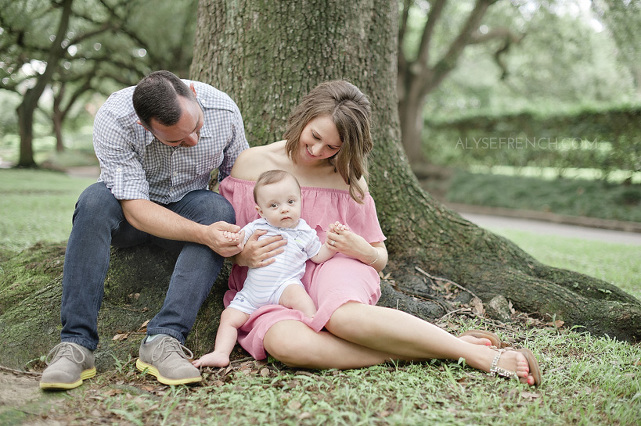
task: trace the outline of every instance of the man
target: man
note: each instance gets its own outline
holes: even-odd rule
[[[207,189],[211,172],[217,168],[219,181],[227,177],[238,154],[247,147],[241,115],[236,105],[227,95],[204,83],[182,80],[168,71],[156,71],[142,79],[137,86],[113,93],[98,112],[94,121],[93,143],[101,168],[100,178],[80,195],[73,217],[73,225],[65,257],[61,311],[61,342],[49,354],[49,365],[43,373],[40,385],[42,389],[73,389],[96,373],[93,352],[98,345],[97,319],[104,291],[104,282],[109,264],[110,246],[123,247],[149,242],[180,251],[162,308],[148,324],[147,335],[141,343],[136,368],[146,370],[164,384],[184,384],[201,381],[200,373],[190,362],[191,352],[183,346],[201,305],[209,293],[226,257],[234,255],[239,251],[236,244],[224,238],[223,231],[238,232],[233,208],[222,196]]]

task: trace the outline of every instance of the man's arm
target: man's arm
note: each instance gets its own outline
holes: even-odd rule
[[[214,251],[222,256],[227,257],[235,255],[240,251],[237,244],[225,238],[223,231],[240,232],[239,226],[220,221],[207,226],[195,222],[185,218],[159,205],[144,199],[124,200],[120,201],[126,220],[137,229],[155,236],[166,239],[192,242],[208,246]]]

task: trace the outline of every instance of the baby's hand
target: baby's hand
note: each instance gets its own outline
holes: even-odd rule
[[[335,223],[329,225],[330,230],[334,232],[339,233],[342,231],[348,231],[350,228],[346,225],[339,223],[341,222],[336,221]]]
[[[227,240],[231,242],[235,242],[239,241],[240,237],[240,233],[236,233],[228,231],[223,231],[223,235]]]

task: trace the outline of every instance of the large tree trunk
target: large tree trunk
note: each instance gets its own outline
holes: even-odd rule
[[[295,2],[270,2],[201,0],[191,78],[211,83],[229,93],[238,103],[243,115],[250,145],[261,145],[280,139],[287,115],[302,96],[321,81],[340,78],[352,81],[368,95],[373,105],[373,136],[375,143],[370,166],[370,188],[377,205],[392,262],[388,269],[399,289],[414,294],[420,293],[415,284],[422,279],[415,266],[435,276],[445,277],[463,286],[486,302],[498,295],[506,296],[519,311],[557,317],[570,325],[580,325],[593,332],[631,340],[641,340],[641,302],[608,283],[569,271],[559,270],[542,265],[508,241],[477,227],[441,205],[421,189],[401,148],[396,94],[397,2],[384,0],[326,1],[307,1],[304,7]],[[479,7],[486,8],[490,1],[478,1]]]

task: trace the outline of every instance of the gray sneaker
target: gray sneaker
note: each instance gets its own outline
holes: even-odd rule
[[[193,359],[193,353],[176,339],[167,335],[160,335],[147,344],[146,338],[142,340],[139,352],[139,358],[136,363],[137,369],[155,376],[159,382],[168,385],[176,385],[200,382],[202,378],[198,369],[191,364],[190,360]]]
[[[85,380],[95,376],[96,372],[94,355],[92,351],[78,344],[67,342],[61,342],[52,349],[47,356],[46,361],[48,366],[43,373],[40,382],[40,388],[50,390],[64,390],[76,388],[82,384],[84,379]]]

